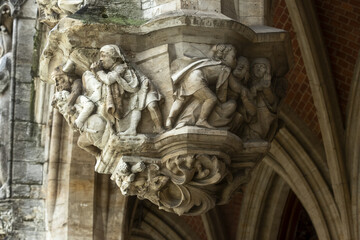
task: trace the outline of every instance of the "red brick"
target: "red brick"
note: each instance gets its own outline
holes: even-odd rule
[[[349,22],[349,19],[346,17],[342,16],[338,16],[338,20],[342,23],[345,24]]]
[[[341,8],[348,11],[353,11],[353,6],[351,4],[343,2],[341,5]]]
[[[198,235],[199,239],[203,240],[207,240],[207,238],[204,226],[202,222],[202,220],[200,216],[182,216],[182,218],[197,235]]]

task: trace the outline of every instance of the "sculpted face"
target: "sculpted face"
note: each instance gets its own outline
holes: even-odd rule
[[[55,74],[57,75],[53,75],[52,77],[56,84],[56,88],[58,92],[59,91],[67,90],[71,89],[71,84],[70,80],[68,76],[64,74]]]
[[[106,70],[108,70],[112,68],[116,61],[116,59],[111,52],[105,51],[101,51],[100,54],[100,63],[102,67]]]
[[[255,77],[259,78],[263,78],[267,70],[266,68],[267,68],[265,64],[261,63],[256,63],[255,65],[254,63],[253,69],[253,73]]]
[[[223,60],[224,63],[228,66],[232,68],[235,68],[236,66],[236,51],[234,50],[230,50],[226,55]]]
[[[249,64],[246,59],[242,58],[244,59],[238,59],[236,68],[233,71],[234,76],[241,79],[245,77],[247,72],[249,68]]]

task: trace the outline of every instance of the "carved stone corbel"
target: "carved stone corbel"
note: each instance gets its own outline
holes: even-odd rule
[[[226,204],[237,189],[248,180],[252,170],[268,151],[273,138],[278,129],[277,109],[285,93],[286,83],[282,78],[288,68],[287,43],[284,31],[271,32],[271,38],[264,37],[264,29],[257,31],[214,14],[194,16],[190,11],[183,10],[182,13],[174,13],[142,25],[125,27],[117,24],[106,24],[106,29],[101,23],[84,24],[74,19],[63,19],[56,29],[52,31],[41,58],[43,69],[42,78],[57,85],[52,106],[57,107],[72,128],[80,133],[78,145],[96,157],[95,172],[109,174],[124,195],[135,195],[141,199],[148,199],[161,209],[181,215],[200,215],[219,204]],[[193,33],[186,27],[190,24],[195,29],[202,29],[205,25],[217,38],[205,34],[195,43],[192,39]],[[219,32],[218,28],[241,37],[228,43]],[[83,37],[95,33],[91,39]],[[158,36],[159,42],[153,41]]]

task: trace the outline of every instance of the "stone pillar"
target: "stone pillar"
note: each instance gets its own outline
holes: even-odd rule
[[[34,83],[31,75],[34,53],[34,41],[36,33],[36,27],[37,6],[31,1],[2,1],[0,7],[2,14],[0,22],[2,34],[1,41],[0,76],[1,127],[7,127],[0,130],[0,165],[6,164],[6,172],[0,170],[1,174],[6,173],[5,183],[0,185],[0,239],[3,233],[6,237],[16,239],[45,239],[45,208],[43,187],[44,181],[44,169],[45,161],[44,150],[41,139],[42,122],[36,122],[34,118]],[[5,49],[3,34],[4,30],[9,33],[10,41],[9,48]],[[10,61],[5,60],[7,54],[11,54]],[[1,144],[6,141],[5,147]]]

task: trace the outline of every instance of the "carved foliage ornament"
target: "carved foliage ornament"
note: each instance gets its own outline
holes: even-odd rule
[[[277,129],[277,108],[286,88],[286,83],[282,78],[273,78],[270,60],[266,58],[257,58],[249,59],[243,56],[239,56],[235,47],[228,44],[218,44],[212,47],[209,54],[201,58],[182,56],[174,59],[170,65],[170,77],[173,87],[173,100],[164,98],[151,79],[144,75],[123,53],[117,45],[105,45],[99,50],[97,61],[92,62],[79,77],[77,68],[83,69],[84,64],[77,57],[69,58],[66,63],[56,68],[51,75],[56,86],[53,103],[73,129],[80,132],[78,145],[96,157],[97,163],[95,168],[97,172],[111,174],[123,195],[136,195],[142,199],[148,199],[162,209],[179,214],[197,215],[206,212],[217,204],[227,202],[234,190],[247,179],[247,171],[232,166],[238,161],[239,165],[249,162],[255,164],[266,152]],[[172,101],[168,116],[164,118],[164,101]],[[143,132],[140,123],[153,126],[153,132]],[[151,122],[142,122],[145,111],[150,115]]]

